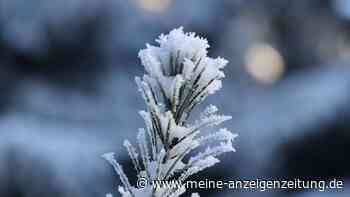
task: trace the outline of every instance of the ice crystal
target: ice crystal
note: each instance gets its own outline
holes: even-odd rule
[[[160,46],[147,45],[145,49],[140,50],[139,57],[147,73],[141,78],[136,76],[136,82],[147,107],[147,111],[139,111],[145,122],[145,128],[140,128],[137,137],[138,149],[133,146],[126,140],[124,144],[140,179],[146,180],[148,184],[144,187],[131,185],[121,166],[115,159],[113,153],[109,153],[102,155],[114,168],[116,172],[120,177],[123,186],[119,186],[119,193],[124,197],[177,197],[183,194],[186,190],[185,186],[171,187],[153,187],[152,180],[177,180],[184,181],[192,175],[212,166],[221,161],[216,157],[223,153],[235,151],[231,143],[237,135],[233,134],[228,129],[220,129],[216,132],[206,135],[200,132],[204,128],[216,126],[232,117],[217,114],[218,108],[210,104],[201,114],[198,120],[191,124],[188,120],[190,114],[194,107],[201,103],[207,96],[214,93],[221,88],[222,80],[225,76],[222,70],[228,62],[224,59],[219,57],[214,59],[207,56],[207,50],[209,46],[207,40],[192,33],[184,33],[182,27],[172,30],[168,35],[161,35],[156,41]],[[188,159],[184,157],[194,149],[205,146],[204,152],[197,153]],[[192,197],[200,197],[196,192]],[[105,197],[111,197],[110,193]]]

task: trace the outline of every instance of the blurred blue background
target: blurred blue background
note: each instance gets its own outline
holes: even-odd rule
[[[237,153],[222,156],[222,163],[193,178],[225,179],[226,180],[264,178],[273,179],[285,179],[326,180],[337,178],[345,181],[345,189],[337,192],[323,193],[307,190],[288,190],[268,192],[219,191],[215,190],[199,191],[204,196],[227,197],[236,196],[243,197],[266,196],[317,197],[321,196],[334,197],[350,196],[347,182],[350,178],[350,132],[350,1],[344,0],[323,1],[309,0],[299,1],[277,0],[220,0],[59,0],[55,1],[39,0],[0,0],[0,197],[99,197],[111,191],[116,193],[119,180],[107,163],[100,158],[101,153],[114,151],[129,174],[132,168],[121,142],[127,138],[135,142],[136,130],[144,125],[137,112],[145,107],[134,83],[134,76],[143,74],[144,70],[137,57],[137,53],[147,42],[154,44],[154,38],[182,25],[186,31],[193,31],[208,38],[211,47],[209,55],[226,57],[230,62],[225,71],[227,76],[222,90],[205,102],[217,105],[222,112],[234,117],[224,125],[240,135],[235,144]]]

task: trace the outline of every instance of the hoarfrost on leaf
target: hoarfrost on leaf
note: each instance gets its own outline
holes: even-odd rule
[[[201,114],[197,121],[190,123],[188,119],[193,109],[210,95],[221,89],[223,79],[225,75],[222,69],[227,65],[228,61],[220,57],[212,58],[207,56],[209,45],[207,40],[198,36],[194,33],[185,33],[182,27],[171,31],[166,35],[161,34],[157,40],[158,46],[147,44],[145,49],[140,50],[138,55],[146,71],[144,76],[135,78],[139,90],[146,104],[147,110],[139,112],[145,123],[145,128],[140,128],[137,136],[138,148],[133,146],[127,139],[124,144],[139,178],[146,178],[148,184],[141,188],[133,187],[130,183],[121,166],[115,159],[113,152],[102,155],[113,167],[119,176],[123,185],[119,187],[119,193],[124,197],[177,197],[186,192],[185,186],[169,187],[155,187],[151,182],[155,180],[179,180],[183,181],[195,174],[220,162],[217,156],[227,152],[235,151],[231,143],[237,136],[224,128],[206,135],[201,132],[202,129],[216,126],[232,117],[217,114],[219,108],[210,104]],[[198,147],[206,147],[205,151],[196,153],[188,159],[187,155]],[[190,197],[200,197],[196,192]],[[113,197],[110,193],[105,197]]]

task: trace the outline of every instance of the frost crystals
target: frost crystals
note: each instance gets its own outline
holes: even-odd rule
[[[139,111],[145,122],[145,129],[140,129],[137,137],[138,149],[133,146],[127,139],[124,143],[139,178],[145,179],[149,184],[154,180],[177,180],[184,181],[192,175],[214,165],[219,162],[218,156],[223,153],[235,151],[231,143],[236,136],[226,129],[222,129],[208,135],[201,134],[201,129],[218,125],[232,117],[217,114],[218,108],[211,104],[200,114],[200,119],[191,124],[187,121],[193,108],[199,104],[209,95],[214,93],[221,88],[222,80],[225,76],[222,70],[229,61],[219,57],[214,59],[207,56],[208,43],[206,39],[197,36],[193,33],[184,33],[182,27],[172,30],[168,35],[161,35],[156,41],[160,46],[148,45],[139,52],[139,57],[147,73],[141,78],[137,77],[136,82],[147,106],[147,111]],[[187,190],[183,187],[168,188],[164,187],[154,187],[150,184],[144,188],[140,188],[131,185],[121,166],[114,158],[113,153],[107,153],[102,156],[112,165],[119,176],[123,185],[119,187],[120,194],[124,197],[178,197]],[[204,151],[196,153],[188,159],[184,157],[197,147],[205,147]],[[199,197],[199,194],[192,194],[192,197]],[[105,197],[113,197],[110,193]]]

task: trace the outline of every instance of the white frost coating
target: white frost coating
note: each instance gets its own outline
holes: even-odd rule
[[[210,103],[200,115],[201,120],[202,119],[208,116],[217,112],[218,110],[218,109],[215,105],[211,104]]]
[[[124,146],[125,146],[132,161],[135,169],[138,173],[141,171],[141,167],[140,167],[138,158],[138,154],[136,150],[131,143],[127,140],[124,141]]]
[[[195,174],[220,162],[220,160],[216,157],[226,152],[235,152],[231,142],[238,136],[225,129],[220,129],[216,132],[205,135],[201,133],[201,129],[216,126],[225,121],[231,119],[231,116],[217,115],[218,109],[215,105],[209,105],[201,114],[198,120],[191,124],[188,119],[193,108],[199,104],[209,95],[214,93],[222,87],[222,80],[225,76],[222,70],[228,62],[224,59],[219,57],[214,59],[207,56],[208,43],[206,39],[197,36],[193,33],[184,33],[182,27],[172,30],[168,35],[161,35],[156,41],[159,46],[154,46],[147,44],[145,49],[140,50],[139,57],[147,73],[141,78],[136,76],[135,80],[147,106],[147,110],[139,112],[145,123],[145,129],[140,129],[137,136],[138,150],[128,141],[124,143],[136,171],[138,179],[143,179],[150,183],[154,180],[172,180],[177,179],[183,181]],[[186,192],[186,188],[179,186],[171,188],[167,187],[159,187],[153,188],[151,184],[146,184],[146,188],[139,188],[131,186],[121,167],[114,158],[113,152],[102,155],[114,168],[120,177],[123,184],[118,190],[122,197],[177,197]],[[197,153],[188,159],[187,155],[199,146],[206,147],[205,151]],[[190,197],[200,197],[196,192]],[[113,197],[110,193],[105,197]]]
[[[131,190],[131,186],[128,179],[123,170],[121,165],[116,161],[114,157],[114,153],[110,152],[112,153],[106,153],[101,156],[108,161],[113,167],[115,171],[116,171],[119,176],[121,180],[121,181],[128,191],[129,193]]]
[[[192,175],[197,173],[205,169],[215,165],[215,164],[220,162],[221,161],[213,156],[209,156],[203,159],[200,159],[194,163],[190,165],[187,166],[191,166],[180,176],[179,180],[183,181],[185,180]]]
[[[114,157],[115,153],[111,152],[107,153],[105,153],[100,157],[102,157],[108,161],[109,162],[113,162],[114,161]]]
[[[131,193],[129,191],[125,191],[124,187],[120,186],[118,188],[119,193],[123,196],[121,197],[132,197]]]
[[[201,98],[214,93],[221,88],[222,84],[221,79],[225,76],[222,70],[229,61],[219,57],[215,59],[207,57],[207,50],[209,47],[207,40],[199,37],[192,33],[184,33],[182,27],[171,31],[168,35],[161,35],[156,41],[160,46],[147,45],[146,49],[143,49],[138,53],[142,63],[150,77],[154,78],[158,83],[159,88],[162,90],[165,97],[170,100],[178,99],[179,101],[183,100],[189,93],[191,102],[185,104],[190,105],[194,102],[201,102]],[[182,84],[175,81],[185,81],[183,94],[180,98],[176,97],[179,86],[173,84]]]
[[[212,141],[233,141],[239,135],[231,133],[228,129],[224,128],[221,128],[219,131],[205,136],[203,136],[197,139],[197,142],[198,140],[200,144],[204,144],[208,143]]]

